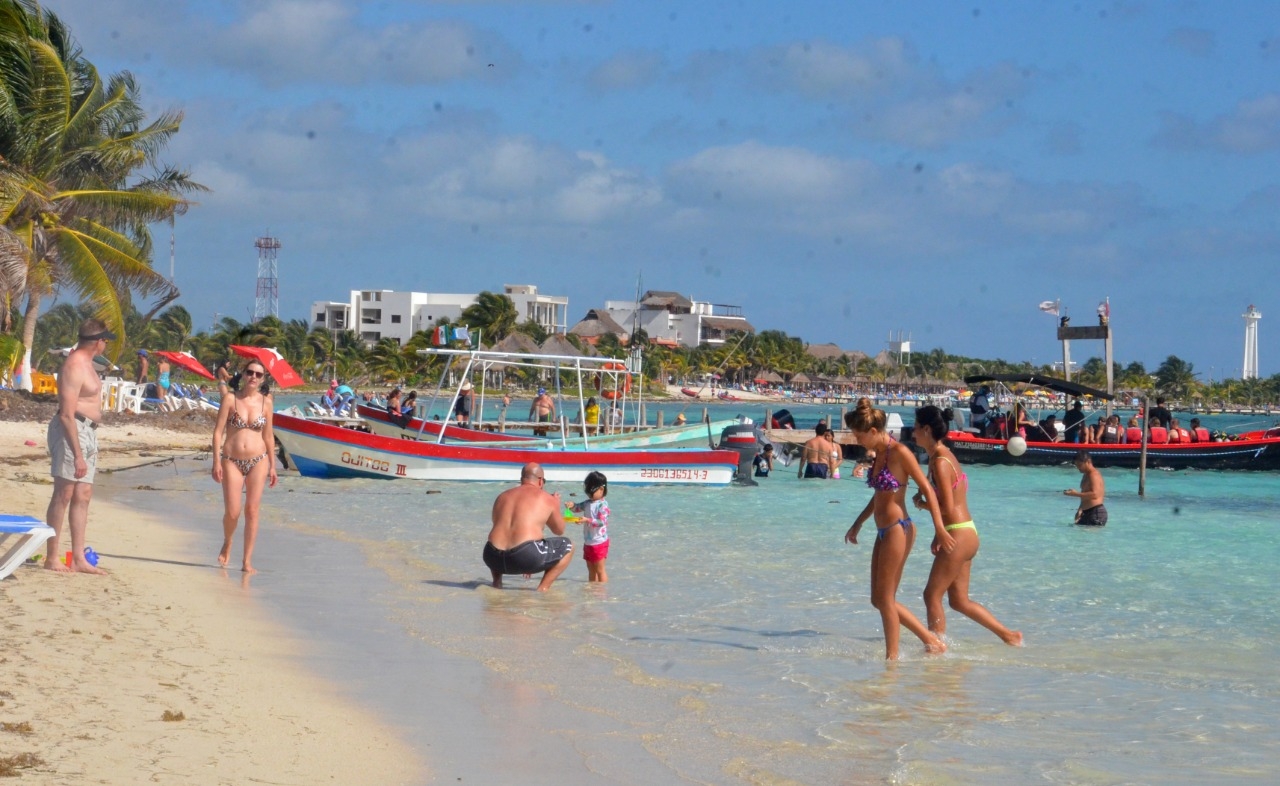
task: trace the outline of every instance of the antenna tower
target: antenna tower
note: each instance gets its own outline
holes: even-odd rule
[[[258,251],[258,269],[254,318],[255,322],[269,316],[278,317],[278,284],[277,253],[281,246],[280,241],[274,237],[264,236],[256,239],[254,244]]]
[[[1258,328],[1257,324],[1262,316],[1257,310],[1254,305],[1250,304],[1246,313],[1242,315],[1246,324],[1244,354],[1241,380],[1258,379],[1258,346],[1257,339]]]

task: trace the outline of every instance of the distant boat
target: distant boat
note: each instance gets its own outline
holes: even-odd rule
[[[1008,451],[1009,437],[984,437],[970,431],[951,431],[945,441],[961,463],[976,464],[1033,466],[1060,466],[1072,463],[1077,451],[1088,450],[1096,467],[1138,468],[1143,447],[1137,439],[1121,444],[1076,443],[1024,440],[1026,448],[1019,456]],[[1146,460],[1148,468],[1177,470],[1190,469],[1280,471],[1280,428],[1234,435],[1229,440],[1167,443],[1152,441],[1146,445]],[[1111,396],[1105,392],[1063,380],[1036,374],[967,376],[964,381],[972,385],[990,382],[1035,385],[1072,396],[1090,395],[1099,400],[1111,400]]]
[[[700,396],[700,392],[691,389],[686,387],[687,388],[681,388],[680,392],[683,394],[692,398],[697,398]]]
[[[721,391],[717,396],[718,399],[729,402],[737,402],[742,400],[740,398],[725,391]]]

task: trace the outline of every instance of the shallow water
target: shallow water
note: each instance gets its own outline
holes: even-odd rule
[[[859,481],[801,481],[782,467],[757,488],[618,487],[610,490],[612,545],[608,586],[590,586],[578,560],[547,595],[530,591],[537,581],[511,577],[506,591],[493,591],[479,557],[496,485],[286,478],[264,501],[264,531],[253,588],[284,618],[330,644],[332,673],[358,676],[358,692],[403,724],[444,781],[509,778],[513,755],[493,755],[486,736],[516,735],[520,758],[545,753],[518,777],[524,783],[1221,783],[1271,783],[1280,778],[1280,696],[1272,648],[1280,635],[1274,597],[1280,503],[1275,474],[1154,471],[1140,500],[1136,472],[1106,471],[1110,524],[1094,531],[1070,526],[1075,501],[1061,494],[1080,480],[1074,469],[970,468],[971,506],[983,543],[973,571],[972,595],[1028,642],[1014,649],[954,611],[948,614],[950,652],[928,658],[905,630],[902,662],[885,664],[880,619],[868,601],[870,534],[854,547],[841,538],[871,492]],[[187,462],[149,493],[118,488],[125,500],[150,507],[182,501],[215,542],[220,501],[203,465]],[[927,514],[898,596],[923,618],[920,594],[930,563]],[[445,718],[408,686],[431,679],[452,713]],[[377,571],[341,570],[356,561]]]

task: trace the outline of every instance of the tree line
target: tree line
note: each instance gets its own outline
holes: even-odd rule
[[[284,321],[272,316],[247,324],[225,316],[209,330],[194,330],[191,316],[183,306],[171,306],[154,318],[131,309],[125,319],[128,338],[122,344],[121,373],[131,377],[136,367],[136,349],[187,350],[211,368],[233,359],[232,344],[276,348],[307,381],[324,387],[332,377],[358,387],[433,387],[444,368],[441,356],[417,354],[433,345],[434,328],[417,332],[403,346],[391,337],[370,344],[354,332],[313,328],[303,319]],[[787,383],[802,373],[818,387],[841,386],[863,391],[889,388],[939,391],[964,388],[963,378],[970,375],[1026,373],[1059,376],[1051,366],[953,355],[940,348],[913,354],[909,362],[884,364],[862,354],[820,358],[809,353],[805,340],[775,329],[731,336],[723,345],[691,348],[652,345],[641,330],[631,341],[644,343],[643,372],[652,383],[699,384],[718,372],[721,387],[749,387],[771,371]],[[1205,381],[1190,362],[1171,355],[1151,372],[1140,362],[1112,363],[1117,391],[1163,396],[1188,404],[1197,399],[1208,405],[1259,406],[1280,401],[1280,373],[1266,379]],[[516,309],[507,295],[485,292],[456,320],[440,319],[433,326],[461,324],[482,335],[488,347],[517,332],[539,344],[548,338],[547,332],[533,321],[518,323]],[[35,348],[41,366],[52,371],[60,360],[47,351],[75,344],[77,327],[91,307],[60,303],[40,317]],[[565,336],[577,349],[623,360],[630,349],[611,334],[604,334],[592,349],[574,335]],[[1104,390],[1106,382],[1105,362],[1097,357],[1085,361],[1074,380]],[[505,374],[508,383],[538,385],[537,370],[512,368]],[[564,384],[576,384],[566,373]]]

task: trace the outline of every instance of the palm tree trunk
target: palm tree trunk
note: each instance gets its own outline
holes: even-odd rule
[[[28,305],[24,315],[23,334],[23,358],[21,368],[21,375],[20,388],[29,392],[33,390],[31,375],[32,368],[31,361],[32,349],[41,299],[40,293],[37,289],[33,288],[28,291]]]

